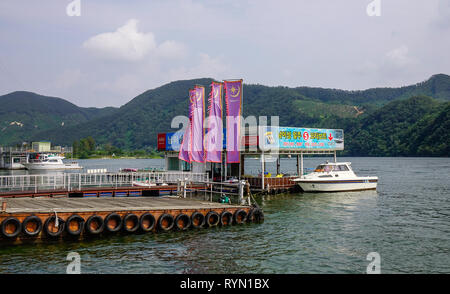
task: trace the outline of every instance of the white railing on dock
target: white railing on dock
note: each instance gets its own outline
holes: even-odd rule
[[[155,172],[111,173],[71,173],[40,175],[22,175],[0,176],[0,192],[11,191],[33,191],[35,192],[45,190],[64,190],[66,191],[79,190],[83,188],[100,187],[109,187],[132,186],[134,182],[141,182],[161,184],[165,183],[170,184],[176,184],[179,180],[196,181],[209,181],[208,173],[175,172]]]
[[[186,181],[180,180],[177,185],[177,193],[179,197],[186,198],[200,197],[200,199],[204,200],[208,200],[212,202],[217,200],[224,196],[228,196],[236,198],[234,202],[238,204],[243,205],[248,201],[248,205],[251,205],[250,192],[250,187],[248,182],[244,180],[228,181],[223,182],[203,181]],[[243,197],[245,193],[247,197]],[[194,189],[195,185],[198,187]]]

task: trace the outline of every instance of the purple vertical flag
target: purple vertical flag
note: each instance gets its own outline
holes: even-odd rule
[[[192,107],[191,140],[191,161],[203,163],[205,162],[204,149],[204,128],[203,128],[205,116],[204,98],[205,88],[202,86],[196,86],[194,89],[194,94],[192,98]]]
[[[221,161],[223,142],[223,136],[222,113],[222,83],[216,82],[211,82],[211,91],[209,97],[209,113],[206,138],[206,162],[216,162],[220,163]]]
[[[243,86],[242,80],[237,80],[235,81],[224,81],[226,94],[225,98],[227,110],[226,127],[226,133],[227,163],[240,163],[240,154],[239,150],[240,142],[241,111],[241,105],[243,90],[242,86]]]
[[[189,123],[185,130],[184,135],[183,133],[183,138],[178,158],[189,163],[192,161],[190,156],[191,152],[190,153],[191,141],[192,117],[193,105],[192,101],[193,101],[194,90],[189,90],[189,99],[190,97],[189,106]]]

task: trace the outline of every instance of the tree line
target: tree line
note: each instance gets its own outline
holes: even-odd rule
[[[152,148],[150,147],[142,149],[134,150],[125,150],[118,147],[114,146],[110,143],[105,144],[101,145],[96,145],[96,140],[91,136],[74,141],[72,145],[73,149],[73,157],[81,159],[95,158],[108,157],[128,157],[151,158],[156,158],[161,157],[161,154]]]

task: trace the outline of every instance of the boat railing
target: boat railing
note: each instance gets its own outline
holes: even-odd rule
[[[146,181],[158,184],[176,184],[179,180],[196,181],[209,181],[208,173],[177,172],[173,172],[120,173],[66,173],[58,174],[24,175],[18,175],[0,176],[0,192],[11,191],[33,191],[35,192],[45,190],[62,190],[67,191],[80,190],[84,188],[99,187],[115,187],[132,186],[135,181]]]

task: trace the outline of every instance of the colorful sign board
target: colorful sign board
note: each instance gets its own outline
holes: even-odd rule
[[[284,150],[344,150],[344,135],[342,129],[327,129],[305,128],[281,127],[264,126],[259,128],[259,141],[260,147],[264,150],[277,150],[275,149]]]
[[[283,150],[344,150],[344,134],[342,129],[327,129],[305,128],[281,127],[273,127],[267,126],[265,127],[260,127],[258,136],[244,136],[241,143],[243,147],[254,146],[259,145],[259,147],[265,150],[274,150],[278,149]],[[170,133],[164,133],[158,134],[158,150],[173,151],[179,151],[183,138],[183,132],[174,132]],[[223,139],[223,149],[226,150],[226,129],[223,129],[224,134]]]

